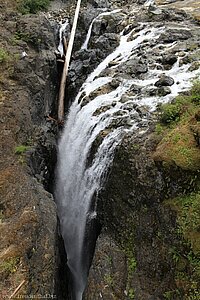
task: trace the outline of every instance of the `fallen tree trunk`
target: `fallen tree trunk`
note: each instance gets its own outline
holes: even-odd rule
[[[63,122],[64,118],[64,105],[65,91],[67,78],[70,60],[73,47],[75,34],[76,30],[79,13],[80,10],[81,0],[78,0],[77,3],[73,24],[69,41],[65,58],[65,62],[64,64],[62,76],[60,86],[58,104],[58,122],[61,123]]]

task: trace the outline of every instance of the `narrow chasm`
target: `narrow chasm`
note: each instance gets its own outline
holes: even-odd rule
[[[199,112],[200,94],[200,58],[199,45],[200,41],[199,18],[196,10],[191,16],[183,10],[178,0],[168,4],[164,1],[142,0],[113,1],[103,0],[82,1],[65,90],[65,120],[58,122],[58,98],[64,63],[75,11],[74,1],[52,1],[52,8],[47,13],[29,14],[13,13],[13,1],[7,1],[0,5],[4,10],[0,25],[0,93],[1,117],[0,128],[2,133],[0,183],[3,188],[0,206],[0,222],[3,238],[0,244],[1,271],[0,298],[10,298],[13,292],[17,297],[54,298],[61,300],[167,300],[198,300],[200,288],[200,238],[199,234],[200,164],[199,146],[200,142]],[[189,11],[193,12],[193,0]]]
[[[79,24],[87,24],[78,29],[77,37],[85,36],[85,40],[79,39],[76,44],[69,71],[67,95],[70,105],[63,131],[58,143],[56,183],[55,194],[60,224],[60,231],[63,238],[60,249],[61,264],[60,274],[66,274],[68,296],[61,295],[74,300],[92,300],[107,299],[128,300],[133,299],[140,300],[189,299],[199,293],[199,274],[196,270],[199,265],[199,247],[194,240],[198,229],[188,218],[186,211],[191,202],[191,212],[194,216],[198,210],[199,184],[198,104],[199,86],[199,25],[192,17],[181,10],[169,7],[158,6],[152,1],[131,1],[120,3],[116,1],[91,1],[86,10],[81,12]],[[64,247],[67,253],[67,261],[64,255]],[[183,281],[189,284],[183,287]]]

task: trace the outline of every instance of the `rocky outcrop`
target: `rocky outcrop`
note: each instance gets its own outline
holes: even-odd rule
[[[107,180],[99,195],[98,206],[98,217],[103,226],[102,233],[98,238],[96,251],[90,271],[87,288],[83,299],[135,299],[139,300],[166,299],[190,299],[198,294],[198,276],[191,265],[199,266],[199,253],[196,249],[196,243],[183,233],[180,218],[186,218],[176,199],[180,197],[180,202],[190,197],[191,193],[198,194],[199,171],[198,156],[196,152],[198,145],[190,128],[195,122],[193,116],[184,130],[178,129],[166,137],[166,132],[162,131],[158,134],[160,124],[156,125],[159,118],[159,110],[150,117],[146,106],[141,106],[138,100],[138,106],[134,104],[135,113],[133,119],[147,117],[146,122],[141,120],[138,130],[125,137],[121,145],[117,148],[113,163],[109,170]],[[146,8],[131,19],[131,14],[123,22],[132,26],[130,30],[135,29],[130,38],[142,28],[137,22],[146,21],[161,27],[164,21],[165,29],[157,41],[148,41],[138,49],[138,55],[124,64],[115,69],[116,61],[112,61],[109,65],[113,70],[104,70],[101,75],[113,76],[113,80],[98,91],[94,91],[94,95],[100,94],[103,89],[110,91],[118,86],[123,78],[135,79],[135,83],[127,95],[124,95],[120,101],[127,103],[127,108],[132,109],[128,103],[136,94],[140,100],[143,95],[154,95],[165,96],[171,93],[171,87],[175,82],[172,77],[166,76],[165,71],[170,70],[179,60],[181,65],[182,49],[188,49],[184,54],[187,58],[191,43],[199,44],[199,38],[196,34],[198,29],[191,17],[182,11],[166,9],[162,7],[154,10]],[[172,156],[172,152],[168,151],[170,137],[175,139],[172,147],[176,147],[178,135],[185,137],[196,154],[190,158],[185,154],[185,160],[180,162],[179,157]],[[160,71],[157,79],[151,89],[136,84],[140,80],[145,80],[145,75],[153,66]],[[109,127],[94,144],[91,152],[92,156],[101,140],[109,131]],[[171,43],[176,43],[176,45],[164,53],[165,46]],[[189,31],[181,27],[187,23],[193,29]],[[112,127],[119,126],[113,122]],[[144,133],[142,128],[149,129]],[[196,230],[193,237],[198,235]],[[179,145],[183,145],[182,138]],[[85,101],[91,101],[86,97]],[[189,259],[190,253],[193,258]],[[157,46],[161,42],[161,47]],[[93,95],[89,96],[93,99]]]
[[[106,246],[104,235],[99,238],[100,247],[98,246],[90,276],[87,299],[90,299],[90,294],[95,294],[92,299],[100,299],[99,294],[110,299],[131,299],[134,290],[135,299],[165,299],[164,296],[168,291],[175,291],[177,288],[175,281],[175,267],[176,263],[173,258],[173,249],[179,249],[179,251],[187,251],[185,247],[181,244],[180,238],[177,234],[176,214],[164,205],[166,199],[170,199],[182,194],[186,194],[198,188],[198,177],[190,184],[191,180],[196,176],[194,172],[182,170],[176,166],[167,167],[163,167],[162,164],[154,161],[152,155],[158,142],[155,135],[149,133],[140,138],[136,136],[126,137],[121,146],[117,149],[112,167],[108,177],[107,183],[99,201],[99,215],[106,231],[107,238],[110,242],[110,246]],[[123,255],[125,255],[124,269],[121,273],[120,265]],[[118,266],[114,273],[112,269],[113,264]],[[106,266],[100,264],[106,259],[108,261]],[[114,238],[118,245],[113,246],[112,238]],[[179,299],[175,292],[175,299]],[[115,274],[121,274],[120,278]],[[106,254],[110,250],[110,255]],[[101,275],[93,275],[95,273]]]
[[[104,70],[101,75],[112,75],[112,81],[92,93],[89,97],[85,97],[83,105],[99,94],[111,91],[119,87],[124,78],[135,80],[128,92],[120,99],[132,117],[122,117],[113,121],[109,128],[102,132],[91,149],[91,159],[103,138],[108,134],[110,129],[120,125],[130,129],[132,119],[137,120],[140,128],[131,135],[127,135],[116,151],[114,161],[108,173],[107,182],[99,194],[98,215],[103,228],[97,243],[96,253],[92,265],[84,298],[93,300],[98,299],[138,299],[188,299],[191,286],[194,296],[198,288],[192,265],[197,269],[196,254],[182,235],[176,233],[180,229],[176,201],[172,205],[168,202],[178,196],[187,196],[192,192],[197,194],[199,178],[199,174],[195,168],[191,168],[191,161],[187,159],[187,165],[177,157],[172,159],[171,149],[162,138],[162,129],[156,127],[155,123],[159,116],[159,111],[150,116],[148,106],[140,103],[143,97],[169,95],[175,78],[166,75],[178,61],[182,66],[192,62],[190,71],[195,70],[199,67],[199,29],[193,19],[183,11],[168,8],[151,6],[144,8],[140,6],[146,1],[112,1],[96,0],[87,2],[81,14],[75,46],[69,73],[67,95],[69,102],[73,100],[79,88],[89,74],[119,43],[119,33],[126,27],[124,34],[130,33],[129,40],[133,41],[144,27],[141,23],[146,22],[160,29],[164,24],[167,29],[160,35],[159,40],[146,40],[134,53],[132,58],[124,65],[116,69],[116,60],[109,62],[110,70]],[[68,299],[70,292],[64,288],[67,282],[66,255],[62,247],[57,261],[56,247],[63,242],[57,240],[56,229],[56,208],[52,197],[56,148],[57,125],[52,121],[55,116],[58,72],[54,52],[56,48],[53,30],[48,20],[42,14],[35,17],[21,16],[11,10],[13,1],[7,1],[9,10],[1,15],[1,46],[0,67],[2,74],[0,78],[1,130],[2,134],[1,151],[1,170],[0,177],[2,192],[0,222],[2,237],[0,257],[2,261],[1,282],[1,296],[7,298],[22,283],[21,295],[57,295],[59,299]],[[192,145],[197,151],[199,144],[199,129],[194,119],[198,121],[199,115],[196,110],[196,116],[185,132],[187,137],[193,135]],[[150,70],[155,70],[160,75],[150,88],[142,84]],[[81,49],[90,23],[96,17],[87,49]],[[106,8],[123,10],[112,15],[97,17]],[[129,101],[138,96],[138,105]],[[175,131],[172,135],[176,142],[179,131]],[[194,240],[198,236],[194,230],[193,244],[198,249]],[[155,129],[161,130],[161,134],[155,134]],[[183,213],[181,219],[189,221]],[[21,54],[25,51],[27,55],[22,59]],[[64,267],[58,270],[58,263]],[[102,111],[95,111],[97,116]],[[171,48],[169,43],[175,43]],[[68,10],[67,17],[71,18]]]
[[[1,212],[1,245],[0,249],[1,269],[1,298],[8,299],[18,286],[22,283],[18,296],[27,297],[32,296],[37,297],[54,294],[56,270],[56,244],[57,236],[56,229],[57,225],[56,208],[52,195],[54,166],[55,162],[57,126],[47,118],[50,114],[54,118],[56,104],[57,84],[57,67],[54,53],[55,47],[54,32],[47,19],[43,16],[22,16],[14,11],[9,11],[11,4],[10,1],[4,8],[1,18],[0,50],[1,54],[0,68],[1,72],[0,84],[1,122],[1,168],[0,172],[1,192],[1,202],[0,206]]]

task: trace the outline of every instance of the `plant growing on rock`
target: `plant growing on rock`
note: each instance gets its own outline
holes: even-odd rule
[[[50,1],[52,0],[21,0],[19,6],[18,5],[18,10],[23,14],[34,14],[38,12],[39,11],[43,10],[47,10],[47,9],[50,4]]]
[[[23,154],[28,150],[29,150],[30,147],[25,145],[20,145],[16,147],[15,150],[15,154]]]
[[[135,294],[134,289],[130,288],[128,292],[128,295],[131,300],[134,300],[135,298]]]
[[[200,80],[195,80],[191,89],[188,93],[181,95],[177,96],[175,100],[172,103],[168,103],[161,106],[161,116],[160,120],[162,124],[167,125],[171,124],[174,122],[178,123],[177,122],[186,117],[192,116],[193,112],[198,108],[197,105],[199,104],[200,100]]]
[[[17,265],[19,264],[19,258],[17,257],[13,257],[15,258],[11,258],[1,262],[0,266],[1,272],[2,273],[6,273],[8,276],[11,272],[12,273],[16,272]]]
[[[191,100],[197,104],[199,104],[200,102],[200,80],[196,80],[198,81],[195,81],[191,90]]]
[[[9,55],[7,51],[5,49],[1,48],[0,49],[0,63],[3,63],[9,61]]]
[[[164,104],[160,109],[161,112],[160,123],[158,123],[155,129],[155,133],[162,133],[163,138],[157,147],[156,151],[154,154],[154,159],[157,161],[161,161],[170,165],[174,164],[184,169],[196,171],[200,168],[200,153],[198,147],[200,143],[200,112],[199,108],[200,92],[200,81],[195,81],[190,91],[184,94],[178,96],[172,103]]]
[[[15,150],[15,154],[19,155],[19,163],[24,164],[25,162],[25,156],[26,150],[27,152],[30,148],[30,146],[22,145],[20,145],[16,147]]]
[[[195,300],[200,299],[196,296],[200,294],[200,288],[199,284],[200,280],[200,235],[199,231],[200,227],[200,196],[199,192],[195,193],[192,193],[185,196],[178,197],[174,199],[169,200],[166,202],[171,208],[171,209],[177,211],[178,232],[182,240],[181,247],[177,248],[176,247],[172,248],[170,253],[175,264],[175,279],[177,287],[181,294],[187,295],[187,298],[182,298],[185,299]],[[171,299],[170,297],[165,299]]]

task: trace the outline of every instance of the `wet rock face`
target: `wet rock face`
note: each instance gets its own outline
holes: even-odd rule
[[[16,25],[17,30],[16,33],[18,39],[24,41],[23,48],[27,53],[28,56],[18,61],[15,66],[13,77],[16,80],[22,85],[26,86],[31,94],[30,99],[32,102],[30,103],[31,115],[34,122],[41,123],[44,115],[46,116],[55,110],[55,101],[58,75],[56,71],[56,58],[54,53],[55,45],[53,31],[49,22],[45,18],[31,17],[24,17],[19,19]],[[43,30],[40,30],[42,26]]]
[[[46,119],[49,114],[54,116],[55,110],[55,96],[57,92],[57,79],[56,62],[54,54],[55,45],[54,38],[54,32],[46,18],[41,16],[20,16],[16,13],[7,14],[5,9],[2,15],[0,40],[3,45],[10,55],[9,64],[0,65],[2,77],[0,81],[1,115],[1,131],[2,135],[0,180],[2,188],[0,208],[2,213],[1,222],[2,231],[0,252],[1,262],[3,261],[3,272],[1,276],[0,298],[9,298],[12,293],[21,282],[26,280],[20,291],[21,295],[39,295],[54,294],[54,289],[56,262],[56,228],[57,224],[56,209],[52,195],[45,188],[52,193],[53,183],[53,170],[55,163],[55,151],[57,128]],[[27,57],[21,58],[23,50],[27,53]],[[21,150],[15,155],[17,147]]]
[[[119,272],[120,268],[113,273],[108,266],[102,266],[100,262],[106,257],[108,250],[104,248],[104,238],[99,240],[100,245],[97,249],[90,275],[87,295],[94,292],[92,285],[97,286],[97,290],[93,299],[99,299],[97,293],[102,293],[103,297],[106,295],[107,291],[103,289],[103,285],[106,285],[104,271],[111,275],[108,285],[117,299],[130,299],[131,288],[134,289],[136,299],[161,299],[167,290],[171,290],[175,289],[174,272],[173,274],[174,262],[170,253],[171,249],[179,244],[179,238],[176,232],[176,214],[172,212],[161,203],[166,199],[182,194],[186,188],[188,192],[195,189],[195,186],[191,187],[189,183],[194,174],[191,172],[186,172],[176,167],[164,168],[159,164],[155,163],[151,156],[158,141],[149,133],[139,137],[137,134],[131,137],[127,136],[117,150],[113,164],[109,174],[107,182],[101,194],[99,204],[99,215],[106,231],[109,240],[109,235],[117,241],[117,248],[108,247],[111,251],[110,260],[116,259],[116,265],[120,265],[122,258],[119,256],[125,254],[125,259],[123,273],[126,272],[126,277],[122,272],[120,278],[116,279],[115,274]],[[94,276],[95,271],[102,275]],[[115,257],[115,251],[119,252]],[[120,285],[114,286],[120,281]],[[89,295],[84,299],[90,299]]]
[[[161,34],[161,39],[166,43],[174,42],[180,40],[186,40],[190,38],[191,38],[192,35],[190,31],[189,30],[177,29],[168,29],[165,33],[164,32],[162,36]]]
[[[127,25],[125,33],[130,33],[129,41],[133,40],[141,29],[140,21],[146,21],[158,28],[165,22],[165,29],[158,40],[153,39],[145,42],[133,52],[129,61],[115,68],[117,64],[115,60],[109,63],[109,69],[102,71],[101,75],[113,76],[112,81],[86,98],[84,105],[102,92],[104,88],[109,91],[118,87],[124,78],[134,79],[134,83],[128,93],[123,96],[120,101],[127,104],[126,109],[132,112],[132,118],[140,120],[138,129],[131,136],[127,135],[116,151],[113,163],[108,173],[107,181],[99,196],[98,209],[98,215],[103,227],[103,235],[100,235],[85,294],[84,299],[135,299],[163,299],[166,292],[176,289],[176,283],[174,279],[174,263],[170,250],[180,244],[177,234],[176,214],[168,209],[163,203],[166,199],[175,197],[181,194],[191,192],[197,188],[197,180],[191,186],[190,181],[195,174],[190,171],[185,171],[175,165],[166,168],[161,162],[154,162],[153,154],[159,141],[158,136],[151,134],[155,126],[154,119],[158,119],[156,115],[149,119],[148,107],[140,105],[139,100],[137,105],[131,106],[130,102],[136,95],[141,101],[143,96],[165,96],[171,93],[172,86],[176,83],[174,78],[165,74],[181,59],[182,55],[188,59],[188,53],[191,43],[198,44],[199,37],[198,28],[190,21],[190,17],[183,12],[159,8],[159,12],[146,9],[133,17],[130,13],[129,20],[123,17],[122,22]],[[151,87],[142,86],[141,82],[145,79],[148,72],[156,69],[158,73],[157,78]],[[107,133],[106,129],[93,146],[91,155],[95,154],[95,149]],[[94,32],[100,34],[100,27],[98,23]],[[114,122],[110,125],[114,127],[119,125]],[[150,128],[143,134],[142,129]],[[95,41],[91,40],[90,49]],[[187,31],[186,24],[191,28]],[[97,115],[103,111],[96,111]],[[146,117],[146,123],[142,119]],[[98,37],[94,34],[93,39]],[[175,44],[170,48],[171,43]],[[123,269],[121,264],[123,260]]]
[[[159,87],[164,86],[172,86],[174,83],[174,79],[170,77],[165,75],[161,75],[160,79],[159,80],[155,82],[155,86]]]
[[[80,18],[82,26],[79,30],[80,30],[80,39],[81,43],[75,45],[76,50],[72,57],[72,61],[70,65],[68,83],[69,87],[67,93],[72,101],[81,85],[84,81],[89,73],[110,53],[116,48],[119,43],[119,37],[120,27],[118,26],[121,20],[123,14],[119,13],[114,14],[110,16],[97,16],[103,12],[102,7],[99,7],[99,10],[94,10],[90,7],[84,11]],[[83,36],[86,38],[86,28],[88,29],[94,17],[96,19],[93,24],[91,32],[91,36],[88,45],[88,49],[81,49],[84,42]]]

